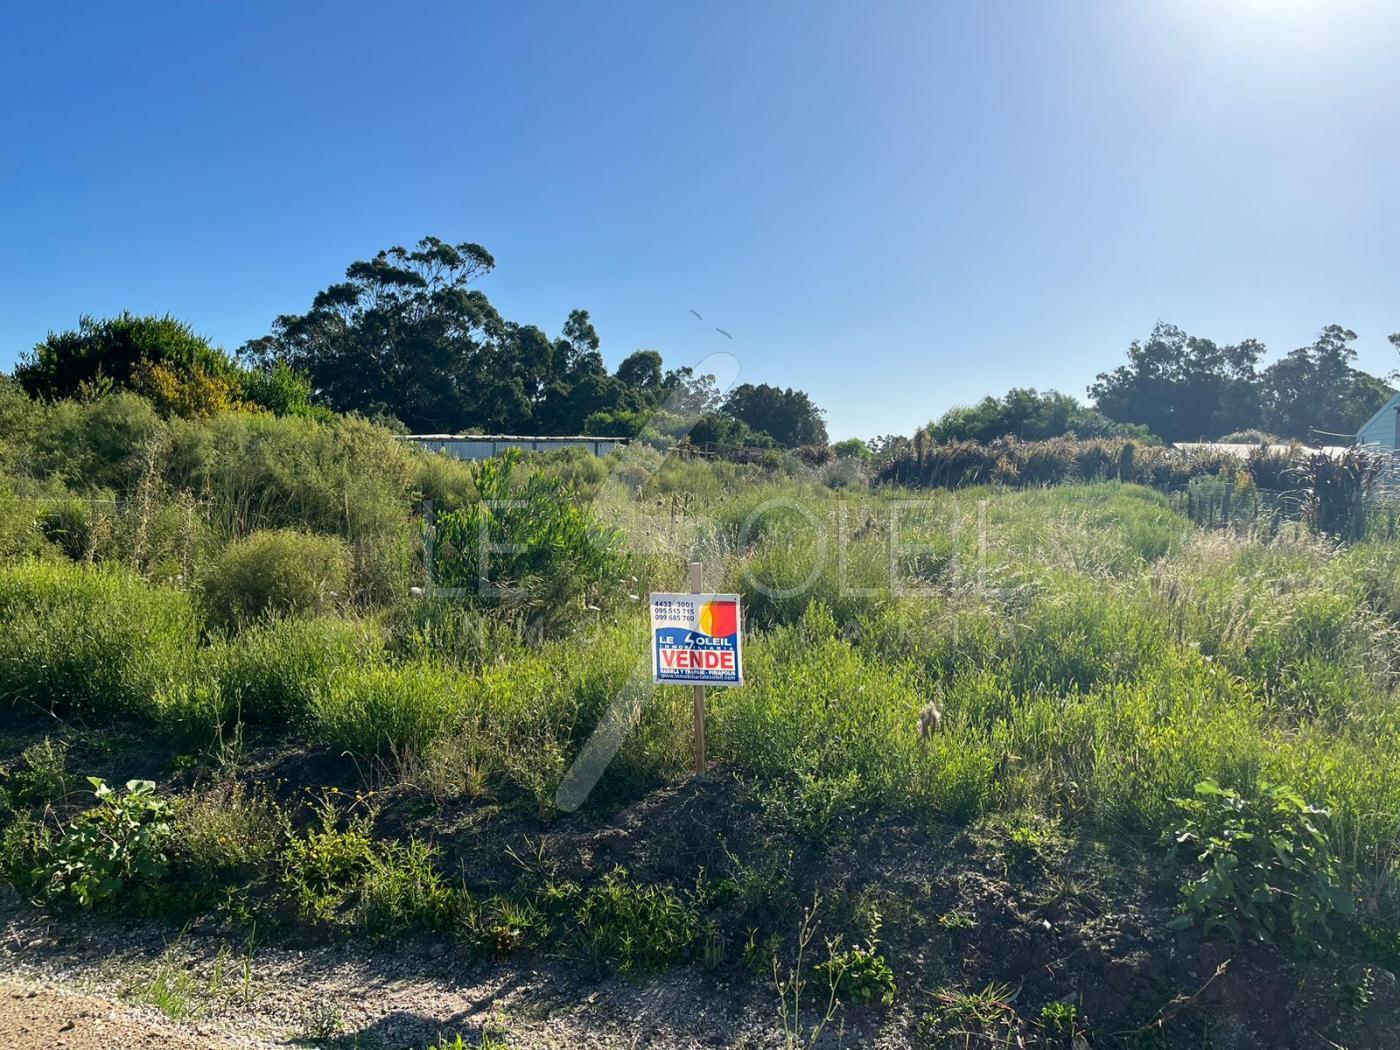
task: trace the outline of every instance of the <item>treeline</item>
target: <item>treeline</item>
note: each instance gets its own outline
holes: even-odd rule
[[[1152,438],[1148,427],[1137,424],[1116,422],[1094,408],[1085,406],[1072,396],[1053,390],[1042,393],[1032,388],[1012,388],[1004,397],[988,396],[971,406],[954,406],[922,430],[926,439],[934,441],[972,441],[987,443],[1003,438],[1026,440],[1042,440],[1067,436],[1079,438],[1117,437]]]
[[[586,310],[573,310],[554,339],[537,327],[504,319],[473,282],[494,268],[494,258],[482,246],[427,237],[410,250],[396,246],[348,266],[345,279],[316,294],[307,312],[276,317],[269,335],[252,340],[231,356],[197,335],[189,325],[172,317],[83,318],[76,330],[55,333],[21,357],[14,376],[28,394],[50,400],[101,395],[121,388],[142,394],[166,414],[201,418],[232,408],[264,408],[280,414],[353,413],[412,433],[487,432],[628,436],[636,433],[664,407],[701,441],[748,447],[825,446],[827,435],[822,413],[801,390],[746,383],[723,395],[711,377],[684,367],[667,370],[656,350],[637,349],[609,373],[603,361],[600,339]]]
[[[165,415],[198,418],[237,408],[306,415],[350,412],[407,432],[636,435],[645,431],[742,457],[755,449],[779,448],[826,454],[828,439],[823,413],[802,390],[750,383],[722,393],[714,378],[683,367],[668,369],[656,350],[638,349],[609,371],[603,360],[600,338],[586,310],[572,310],[557,335],[502,317],[476,283],[496,262],[483,246],[426,237],[411,249],[394,247],[350,264],[343,279],[317,293],[305,313],[278,316],[267,334],[228,354],[173,317],[82,318],[77,329],[54,333],[22,356],[13,376],[29,395],[52,401],[129,390],[145,396]],[[1355,331],[1329,324],[1314,341],[1261,368],[1266,347],[1254,339],[1223,345],[1160,322],[1147,339],[1131,343],[1126,364],[1098,375],[1088,391],[1092,406],[1062,392],[1020,388],[949,410],[919,431],[926,442],[1119,438],[1146,442],[1216,440],[1235,434],[1330,445],[1350,435],[1394,393],[1387,381],[1355,368]],[[835,453],[860,455],[894,448],[898,439],[888,437]]]
[[[1252,338],[1230,346],[1190,335],[1175,326],[1159,322],[1148,339],[1131,343],[1126,364],[1097,376],[1088,391],[1098,410],[1116,422],[1141,425],[1167,441],[1207,440],[1255,427],[1277,436],[1310,444],[1335,444],[1335,436],[1351,436],[1394,392],[1386,381],[1354,367],[1356,332],[1335,324],[1326,326],[1312,344],[1294,349],[1268,367],[1259,367],[1267,348]],[[1399,348],[1400,333],[1389,338]]]
[[[988,396],[970,406],[956,406],[922,428],[923,439],[936,442],[973,441],[985,444],[1004,438],[1029,439],[1118,437],[1175,442],[1234,441],[1245,443],[1297,441],[1309,445],[1343,444],[1395,393],[1388,381],[1355,368],[1357,333],[1337,325],[1326,326],[1312,344],[1293,350],[1274,363],[1259,367],[1267,348],[1252,338],[1230,346],[1193,336],[1172,325],[1159,322],[1147,339],[1131,343],[1126,364],[1099,374],[1088,390],[1092,407],[1061,391],[1012,388],[1004,397]],[[1399,332],[1388,338],[1400,349]]]

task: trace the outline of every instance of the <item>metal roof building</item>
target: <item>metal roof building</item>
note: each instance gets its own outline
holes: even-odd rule
[[[419,434],[403,436],[403,440],[416,444],[426,450],[443,454],[462,460],[487,460],[511,448],[526,452],[547,452],[566,448],[581,447],[596,456],[604,456],[629,443],[627,438],[587,436],[552,436]]]
[[[1364,447],[1394,451],[1400,448],[1400,393],[1396,393],[1358,430],[1356,437],[1357,444]]]

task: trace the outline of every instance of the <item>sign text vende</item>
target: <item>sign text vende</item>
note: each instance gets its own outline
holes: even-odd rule
[[[667,648],[661,651],[662,666],[671,669],[696,669],[733,671],[735,664],[734,653],[727,651],[688,650]]]

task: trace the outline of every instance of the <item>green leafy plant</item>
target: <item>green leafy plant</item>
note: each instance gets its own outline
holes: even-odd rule
[[[882,917],[874,907],[870,907],[864,923],[870,934],[864,944],[843,947],[843,938],[839,935],[827,941],[828,959],[814,968],[827,979],[839,1002],[848,1003],[892,1005],[896,991],[894,973],[889,963],[878,951],[878,933],[882,925]]]
[[[115,791],[99,778],[89,778],[98,803],[75,818],[69,825],[37,881],[53,895],[70,897],[86,908],[112,899],[134,886],[154,883],[167,873],[169,865],[166,851],[174,831],[166,802],[156,796],[153,781],[130,780],[122,792]]]
[[[1079,1032],[1080,1028],[1078,1008],[1074,1004],[1061,1001],[1054,1001],[1044,1005],[1040,1011],[1039,1024],[1047,1040],[1054,1044],[1068,1046]]]
[[[892,1005],[896,992],[896,985],[893,971],[887,960],[878,952],[877,943],[873,939],[866,944],[842,948],[838,937],[829,944],[829,958],[815,969],[833,980],[838,1000],[847,1003]]]
[[[1043,875],[1049,864],[1062,849],[1062,835],[1055,821],[1032,813],[1007,824],[1004,851],[1008,872],[1022,879]]]
[[[438,585],[462,588],[469,600],[500,604],[530,612],[551,622],[569,617],[586,600],[597,601],[601,584],[620,577],[619,533],[601,524],[589,508],[574,498],[560,478],[536,471],[522,482],[515,476],[520,454],[513,451],[481,463],[476,478],[479,499],[437,518],[433,542],[431,570]]]
[[[1290,941],[1300,950],[1317,949],[1330,937],[1328,922],[1337,915],[1350,915],[1354,904],[1339,882],[1337,864],[1319,824],[1329,813],[1308,804],[1299,794],[1284,786],[1262,782],[1252,798],[1207,779],[1196,785],[1194,798],[1176,800],[1184,819],[1174,834],[1177,845],[1190,851],[1203,870],[1183,886],[1182,914],[1174,925],[1181,929],[1200,921],[1206,933],[1224,928],[1234,940],[1250,938],[1267,942]]]
[[[1340,1008],[1354,1014],[1363,1013],[1374,1002],[1375,992],[1375,973],[1370,967],[1365,967],[1355,980],[1339,980],[1335,987],[1334,994]]]

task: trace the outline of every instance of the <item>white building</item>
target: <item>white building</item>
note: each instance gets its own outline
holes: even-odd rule
[[[1359,446],[1392,451],[1400,450],[1400,393],[1396,393],[1357,431],[1356,440]]]
[[[512,448],[527,452],[544,452],[573,447],[582,447],[594,455],[603,456],[629,443],[627,438],[584,436],[556,436],[464,435],[441,434],[437,435],[407,435],[402,438],[429,451],[448,455],[459,460],[481,460],[490,458]]]

